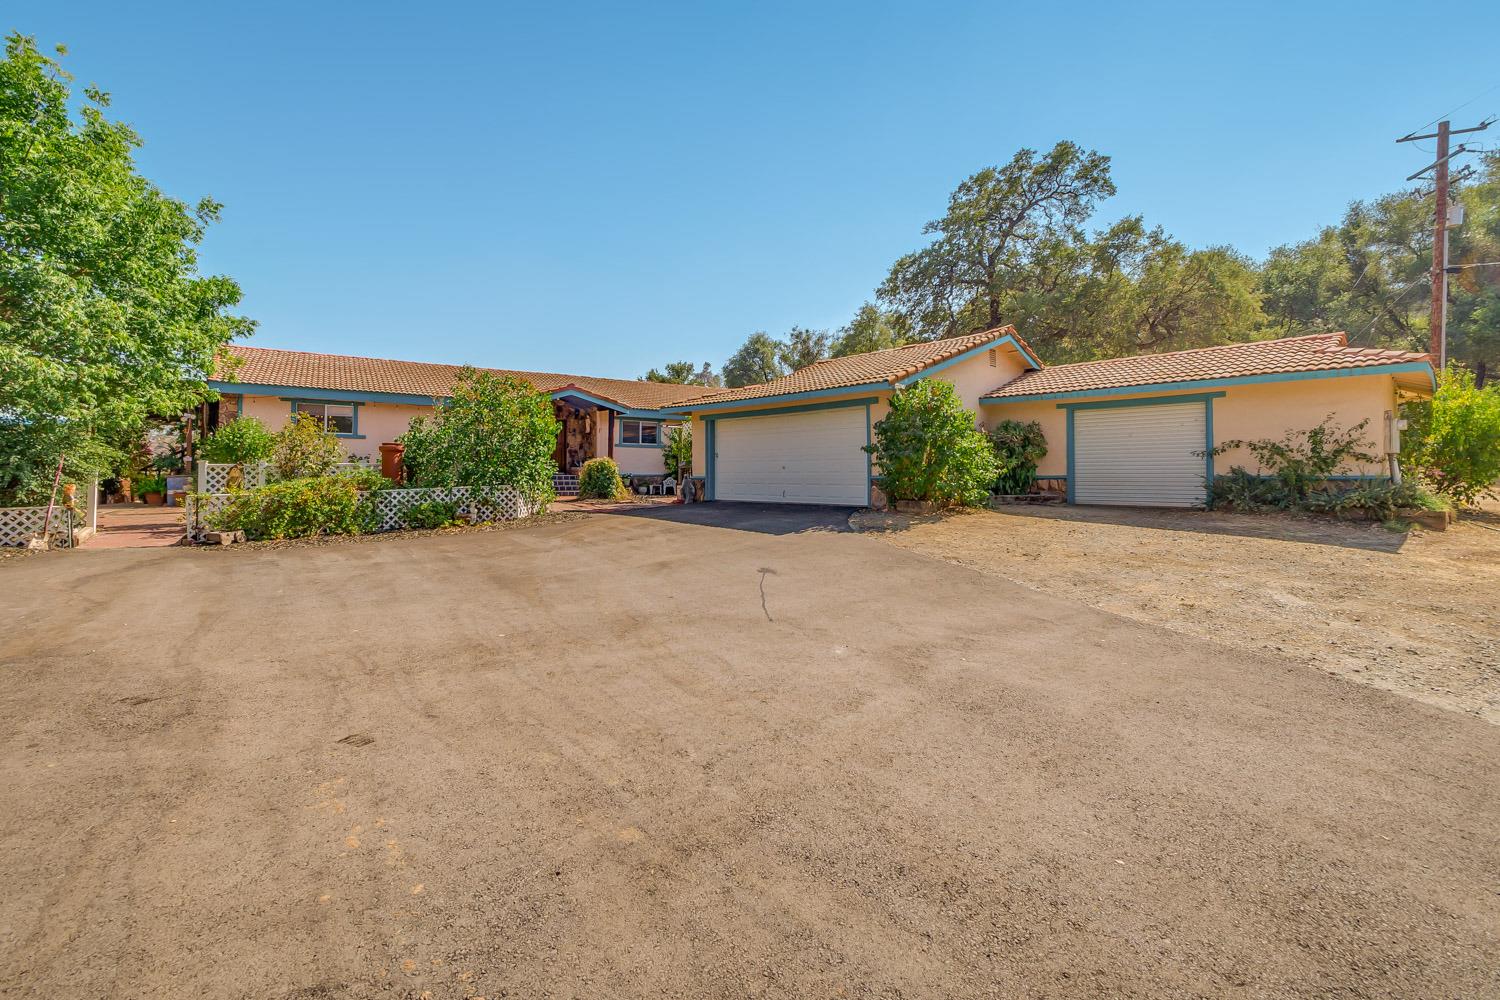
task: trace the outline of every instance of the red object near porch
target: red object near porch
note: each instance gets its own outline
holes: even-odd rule
[[[396,442],[386,442],[379,446],[381,457],[381,473],[383,477],[399,485],[403,481],[404,472],[403,459],[404,445]]]

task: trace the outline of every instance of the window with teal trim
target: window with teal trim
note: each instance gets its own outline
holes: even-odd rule
[[[294,414],[304,414],[314,417],[328,431],[335,434],[352,436],[356,434],[356,406],[351,403],[331,403],[300,401],[293,401],[292,406]]]
[[[656,446],[660,444],[660,424],[653,422],[629,419],[621,420],[621,443],[631,445]]]

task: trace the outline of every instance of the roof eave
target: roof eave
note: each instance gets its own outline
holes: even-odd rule
[[[1401,376],[1407,374],[1417,375],[1416,383],[1420,386],[1420,375],[1425,369],[1428,381],[1435,385],[1432,366],[1423,360],[1382,365],[1370,365],[1336,369],[1314,369],[1222,378],[1179,380],[1143,384],[999,396],[987,394],[980,397],[980,403],[995,405],[1018,402],[1027,402],[1100,396],[1113,396],[1289,381],[1301,381],[1325,378],[1382,375]]]

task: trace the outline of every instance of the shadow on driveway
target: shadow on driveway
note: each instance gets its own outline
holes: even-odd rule
[[[855,507],[843,507],[715,501],[711,503],[645,506],[636,508],[615,508],[601,512],[612,514],[774,535],[785,535],[819,531],[845,532],[850,530],[848,520]]]

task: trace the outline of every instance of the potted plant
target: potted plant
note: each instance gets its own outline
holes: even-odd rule
[[[165,488],[165,479],[160,476],[151,476],[142,478],[136,488],[136,493],[147,505],[159,505],[163,503]]]

